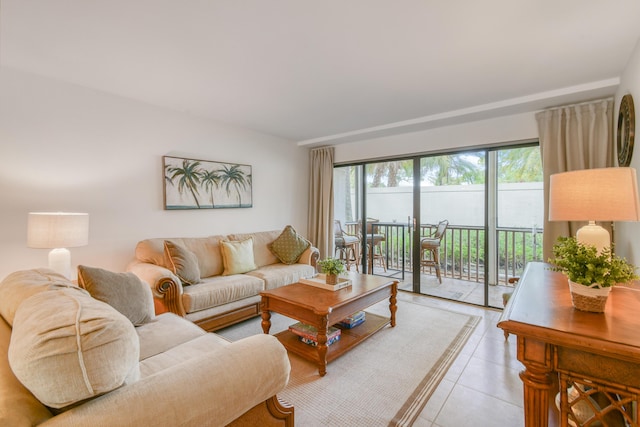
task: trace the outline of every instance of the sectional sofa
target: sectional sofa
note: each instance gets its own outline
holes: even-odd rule
[[[232,343],[215,334],[206,332],[191,322],[172,313],[155,315],[152,295],[148,285],[131,273],[115,273],[88,267],[79,267],[79,286],[51,270],[45,269],[18,271],[6,277],[0,284],[0,426],[29,426],[188,426],[293,426],[293,408],[279,401],[276,396],[288,383],[290,366],[286,351],[274,336],[259,334]]]

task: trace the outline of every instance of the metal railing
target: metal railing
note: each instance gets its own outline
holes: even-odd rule
[[[485,231],[483,227],[456,225],[449,225],[441,241],[440,252],[441,275],[446,277],[476,282],[484,282],[485,270],[484,266],[488,258],[485,253]],[[526,228],[498,227],[496,231],[496,242],[495,267],[497,284],[507,284],[509,278],[518,276],[522,273],[527,262],[534,261],[542,261],[542,228]],[[383,255],[388,274],[402,272],[403,280],[405,271],[411,273],[413,263],[411,226],[406,223],[396,223],[379,222],[373,223],[372,233],[382,234],[386,237],[380,244],[380,249]],[[420,226],[420,237],[427,237],[435,231],[437,224]],[[358,234],[358,224],[347,223],[345,231],[351,234]],[[423,273],[436,274],[432,267],[427,267]]]

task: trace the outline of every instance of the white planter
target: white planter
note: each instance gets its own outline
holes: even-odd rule
[[[596,283],[589,286],[575,283],[569,280],[569,286],[572,298],[573,306],[578,309],[584,311],[602,313],[604,310],[608,296],[611,290],[611,287],[600,288],[598,284]]]

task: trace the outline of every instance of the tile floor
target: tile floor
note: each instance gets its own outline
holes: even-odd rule
[[[518,375],[523,367],[516,357],[516,337],[511,335],[506,342],[502,330],[496,326],[502,311],[490,309],[434,298],[418,297],[408,292],[401,292],[402,299],[420,298],[422,304],[431,304],[435,307],[476,315],[482,319],[456,360],[428,402],[414,427],[455,427],[471,425],[487,427],[518,427],[524,425],[522,383]]]

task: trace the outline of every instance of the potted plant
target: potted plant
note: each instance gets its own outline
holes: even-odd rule
[[[627,262],[624,258],[620,258],[612,253],[610,248],[606,248],[599,253],[595,246],[585,245],[579,242],[573,237],[559,237],[553,248],[553,258],[548,261],[552,264],[551,270],[564,273],[568,278],[574,307],[584,311],[603,312],[607,298],[612,286],[618,283],[625,283],[638,277],[635,273],[635,267]]]
[[[318,260],[317,264],[320,269],[326,276],[326,283],[332,285],[337,284],[337,278],[339,274],[345,271],[344,261],[330,257],[319,261]]]

